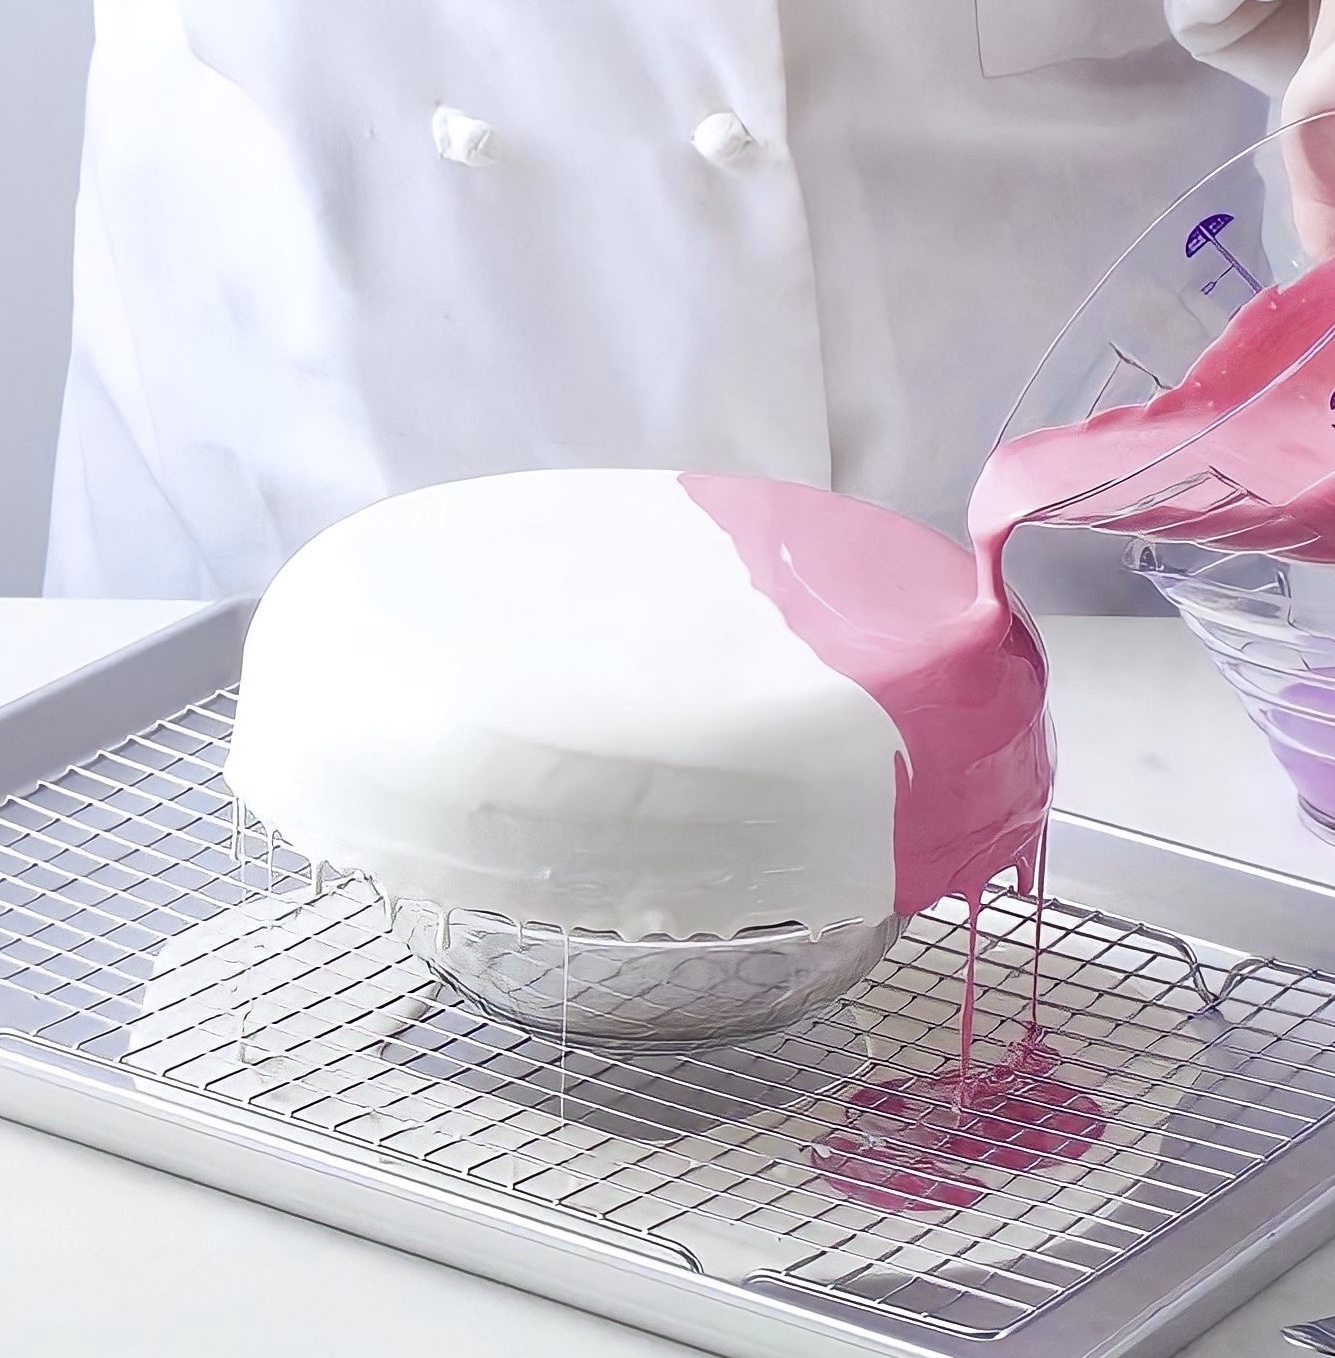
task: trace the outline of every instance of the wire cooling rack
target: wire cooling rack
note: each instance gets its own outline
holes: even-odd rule
[[[860,1199],[812,1151],[833,1133],[862,1126],[856,1090],[944,1071],[955,1061],[958,978],[967,932],[963,907],[949,901],[915,923],[869,980],[820,1018],[770,1041],[693,1056],[617,1057],[563,1049],[477,1014],[447,987],[430,991],[363,882],[344,878],[313,894],[308,863],[247,828],[240,863],[231,855],[232,804],[220,774],[236,700],[227,688],[0,805],[0,1027],[102,1064],[124,1083],[266,1115],[276,1128],[320,1129],[407,1178],[489,1185],[517,1204],[643,1247],[678,1269],[857,1317],[871,1328],[891,1318],[974,1341],[1006,1337],[1159,1240],[1324,1125],[1335,1111],[1335,979],[1308,969],[1194,950],[1173,935],[1052,901],[1042,910],[1040,1014],[1061,1052],[1060,1080],[1097,1100],[1108,1132],[1081,1157],[1008,1170],[1006,1155],[988,1156],[983,1196],[965,1208],[905,1214]],[[998,888],[985,905],[979,1031],[984,1060],[1017,1038],[1027,1018],[1035,907]],[[1003,1117],[984,1134],[1003,1151],[1018,1130]],[[944,1164],[947,1179],[974,1166]]]

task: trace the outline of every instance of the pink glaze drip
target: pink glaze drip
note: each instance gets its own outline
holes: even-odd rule
[[[969,504],[969,528],[977,552],[980,600],[994,608],[1003,597],[1001,551],[1012,530],[1025,521],[1102,528],[1163,540],[1188,541],[1236,551],[1269,552],[1310,561],[1335,562],[1335,342],[1335,263],[1332,259],[1284,288],[1267,288],[1244,307],[1177,386],[1144,406],[1110,409],[1080,424],[1030,433],[998,448],[985,465]]]
[[[968,899],[967,950],[963,997],[960,1016],[960,1051],[959,1084],[962,1097],[971,1088],[972,1068],[972,1051],[975,1020],[976,998],[976,967],[979,939],[979,922],[982,906],[980,897],[974,896]]]
[[[1039,1031],[1039,1010],[1042,946],[1042,932],[1044,905],[1046,892],[1047,844],[1048,838],[1045,827],[1039,850],[1037,869],[1033,890],[1035,899],[1034,934],[1034,949],[1031,972],[1030,1015],[1030,1030]]]
[[[1107,1122],[1101,1106],[1088,1094],[1055,1078],[1060,1059],[1041,1029],[1034,1028],[996,1063],[969,1077],[958,1069],[933,1077],[906,1077],[859,1089],[850,1096],[845,1112],[847,1126],[828,1133],[810,1149],[811,1164],[832,1186],[857,1201],[887,1212],[934,1212],[972,1207],[991,1189],[985,1172],[1006,1176],[1079,1160],[1106,1134]]]
[[[1006,612],[1003,627],[973,608],[976,572],[968,551],[923,525],[862,501],[804,486],[749,478],[686,474],[679,479],[687,494],[731,537],[756,589],[775,603],[788,625],[827,665],[859,684],[895,722],[907,749],[908,767],[900,765],[895,813],[896,912],[908,916],[953,893],[977,900],[990,878],[1014,865],[1028,889],[1051,795],[1053,768],[1044,707],[1047,661],[1026,618]]]

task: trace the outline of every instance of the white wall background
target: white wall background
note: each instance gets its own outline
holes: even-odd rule
[[[93,33],[92,0],[0,0],[0,595],[38,594],[41,587],[51,480],[70,330],[72,232],[82,130],[84,86]]]

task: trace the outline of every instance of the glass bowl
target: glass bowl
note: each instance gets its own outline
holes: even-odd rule
[[[454,910],[445,929],[436,906],[405,900],[398,910],[393,931],[419,958],[485,1015],[564,1045],[607,1051],[682,1053],[755,1041],[815,1017],[870,973],[897,939],[903,922],[896,916],[871,926],[858,922],[833,925],[814,939],[808,929],[796,925],[749,930],[731,938],[649,939],[629,944],[614,935],[528,924],[521,932],[511,920],[477,912]]]
[[[1137,542],[1128,547],[1126,562],[1133,571],[1151,581],[1199,639],[1267,739],[1274,754],[1297,790],[1300,812],[1306,825],[1322,838],[1335,844],[1335,617],[1321,618],[1326,599],[1335,601],[1335,566],[1298,566],[1263,555],[1218,552],[1190,544]]]

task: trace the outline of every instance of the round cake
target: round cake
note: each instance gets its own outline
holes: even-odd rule
[[[224,776],[245,809],[312,861],[366,873],[387,897],[635,938],[729,936],[751,927],[799,922],[815,934],[837,922],[912,913],[955,891],[974,895],[1002,868],[1031,869],[1052,789],[1043,656],[1030,624],[1018,614],[1005,632],[975,619],[973,558],[957,544],[919,524],[844,495],[759,479],[632,470],[533,471],[440,485],[382,501],[326,530],[289,560],[259,603],[246,640],[236,721]]]

